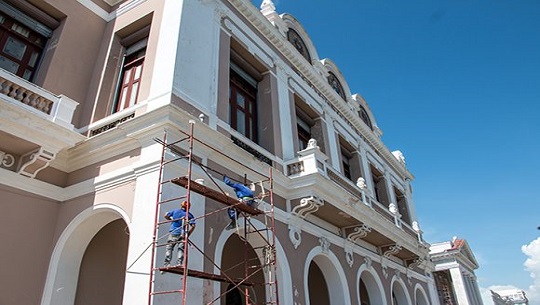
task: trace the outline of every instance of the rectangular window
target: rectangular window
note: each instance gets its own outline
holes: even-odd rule
[[[300,116],[298,114],[298,109],[297,112],[297,130],[298,134],[299,150],[303,150],[308,147],[307,146],[308,142],[312,137],[311,132],[311,125],[307,123],[307,121]]]
[[[324,151],[324,145],[322,137],[321,126],[320,120],[318,120],[318,115],[306,102],[296,95],[294,97],[295,104],[296,126],[296,134],[297,138],[298,146],[297,150],[303,150],[307,148],[307,145],[310,139],[313,139],[317,141],[317,146],[321,147],[321,151]]]
[[[18,21],[6,14],[0,13],[0,68],[1,68],[27,80],[31,81],[35,73],[38,60],[42,53],[47,40],[45,36],[33,31]]]
[[[362,177],[360,166],[360,162],[359,155],[354,147],[346,140],[341,136],[339,136],[340,155],[341,169],[343,176],[347,178],[347,179],[356,183],[356,180],[360,177]]]
[[[119,112],[136,104],[139,90],[146,51],[146,45],[147,39],[143,39],[125,50],[124,60],[120,76],[116,103],[114,112]]]
[[[389,206],[388,191],[387,193],[386,181],[383,174],[376,169],[373,165],[370,165],[370,168],[374,191],[375,199],[380,203],[387,207]]]
[[[351,154],[343,148],[341,148],[342,170],[344,175],[347,179],[352,180],[351,169]]]
[[[249,139],[256,143],[258,142],[257,119],[257,88],[256,81],[237,67],[232,65],[230,72],[229,100],[230,106],[230,123],[231,127]]]
[[[395,187],[394,188],[394,193],[397,203],[398,210],[402,217],[401,219],[406,223],[410,225],[411,225],[411,221],[409,213],[407,200],[405,195],[404,195],[402,191],[401,191]]]

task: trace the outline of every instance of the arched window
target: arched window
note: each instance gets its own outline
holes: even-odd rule
[[[328,78],[328,82],[333,89],[345,100],[346,100],[345,93],[341,84],[336,76],[336,75],[331,72],[329,72]]]
[[[372,124],[366,110],[361,106],[360,105],[359,115],[363,122],[372,130],[373,130]]]
[[[298,33],[294,30],[290,28],[289,29],[287,33],[287,38],[288,40],[298,51],[307,61],[311,63],[311,57],[306,46],[304,42]]]

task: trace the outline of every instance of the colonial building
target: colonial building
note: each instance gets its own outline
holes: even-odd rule
[[[430,248],[430,257],[435,266],[435,271],[433,274],[439,295],[440,303],[446,305],[483,305],[483,303],[474,271],[479,267],[471,249],[466,240],[454,237],[451,241],[432,244]]]
[[[503,290],[495,292],[496,291],[491,290],[492,295],[492,299],[495,305],[528,305],[529,303],[525,291],[517,289],[506,289],[508,290]]]
[[[257,7],[247,0],[2,0],[0,6],[0,194],[2,198],[0,304],[180,304],[185,296],[188,304],[243,304],[248,290],[251,304],[383,304],[416,305],[439,304],[426,244],[416,219],[411,184],[414,176],[407,170],[403,153],[390,151],[381,140],[381,131],[367,102],[351,88],[333,60],[320,57],[303,26],[290,14],[278,14],[272,1],[265,0]],[[162,215],[187,198],[189,210],[196,218],[196,228],[189,240],[186,268],[178,274],[161,268],[165,248],[159,245],[167,231]],[[272,208],[272,221],[254,211],[239,218],[259,229],[270,228],[271,235],[248,239],[246,227],[225,231],[229,220],[222,204],[231,189],[221,181],[224,174],[241,183],[260,185],[257,209]],[[273,265],[247,279],[235,265],[246,257],[253,258],[258,266]],[[165,183],[186,175],[197,183]],[[271,288],[244,288],[267,280]],[[269,242],[271,251],[260,250],[260,242]],[[231,277],[224,275],[226,269],[233,269]],[[191,191],[197,185],[199,193]]]

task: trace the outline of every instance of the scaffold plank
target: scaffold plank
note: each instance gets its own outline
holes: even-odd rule
[[[235,279],[230,279],[222,275],[213,274],[195,270],[191,269],[187,269],[187,276],[192,277],[211,280],[216,281],[230,283],[237,285],[249,286],[253,286],[254,284],[248,281],[243,281],[245,280],[237,278]],[[172,266],[170,267],[163,267],[159,268],[159,271],[172,273],[182,275],[184,274],[184,269],[180,266]]]
[[[252,215],[259,215],[265,213],[260,210],[247,205],[227,195],[207,187],[196,182],[191,179],[190,185],[190,189],[195,192],[204,196],[210,198],[227,205],[232,206],[237,209]],[[184,176],[170,180],[171,182],[180,186],[187,188],[188,182],[188,178]]]

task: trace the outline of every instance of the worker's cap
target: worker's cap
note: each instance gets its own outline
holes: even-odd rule
[[[187,208],[189,204],[188,203],[187,201],[183,201],[181,204],[182,209],[183,208]]]

